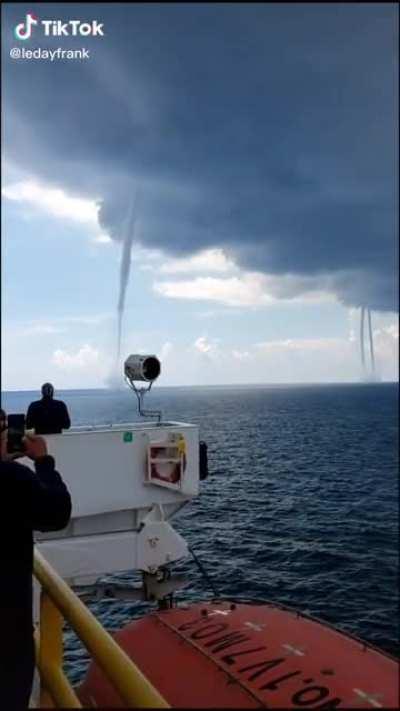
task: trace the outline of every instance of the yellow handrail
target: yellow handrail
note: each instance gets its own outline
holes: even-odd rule
[[[39,551],[35,548],[34,567],[34,573],[45,592],[65,619],[69,622],[96,662],[102,669],[108,680],[128,707],[155,708],[169,708],[169,705],[129,657],[101,625],[95,617],[45,559]],[[50,662],[46,662],[41,654],[40,658],[43,668],[47,668],[44,680],[48,687],[51,667]],[[53,698],[56,697],[50,688]]]
[[[61,669],[57,664],[51,664],[49,660],[45,663],[41,658],[41,653],[39,635],[35,631],[35,638],[36,658],[41,680],[44,682],[44,688],[41,689],[40,702],[40,708],[48,708],[48,702],[46,690],[49,690],[51,698],[55,701],[60,708],[83,708],[80,702]]]
[[[62,615],[43,588],[40,595],[40,618],[41,622],[40,630],[35,630],[36,662],[40,675],[40,694],[39,703],[40,707],[54,707],[54,701],[58,707],[75,708],[82,708],[80,702],[62,670],[63,660],[63,620]]]

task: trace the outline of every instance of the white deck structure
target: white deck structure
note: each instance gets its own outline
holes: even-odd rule
[[[186,542],[170,525],[169,520],[188,501],[199,493],[199,433],[196,425],[173,422],[139,422],[118,425],[75,428],[62,434],[45,436],[49,453],[55,457],[57,469],[61,474],[71,494],[73,508],[71,520],[66,530],[36,535],[36,540],[44,556],[70,584],[89,583],[106,573],[135,569],[153,573],[161,566],[185,556],[188,552]],[[31,461],[23,458],[22,463],[32,467]]]

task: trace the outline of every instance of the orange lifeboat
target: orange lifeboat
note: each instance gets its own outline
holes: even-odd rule
[[[340,708],[398,708],[399,694],[399,661],[377,649],[324,623],[278,605],[270,604],[248,604],[214,601],[154,612],[131,623],[115,634],[115,639],[173,708],[308,708],[323,711]],[[89,706],[125,707],[123,703],[104,677],[100,668],[92,664],[78,692],[81,702]]]

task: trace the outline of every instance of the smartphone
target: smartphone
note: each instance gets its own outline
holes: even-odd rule
[[[8,453],[23,452],[23,444],[22,440],[25,434],[25,414],[8,414],[8,430],[7,449]]]

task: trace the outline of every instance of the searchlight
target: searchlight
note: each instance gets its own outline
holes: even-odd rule
[[[125,380],[130,388],[135,392],[138,402],[138,412],[140,416],[147,417],[158,417],[158,424],[161,424],[162,411],[147,411],[143,409],[144,396],[150,391],[153,383],[159,376],[161,372],[161,364],[158,358],[154,355],[130,354],[124,363],[124,372]],[[148,387],[137,387],[136,382],[146,382]]]

